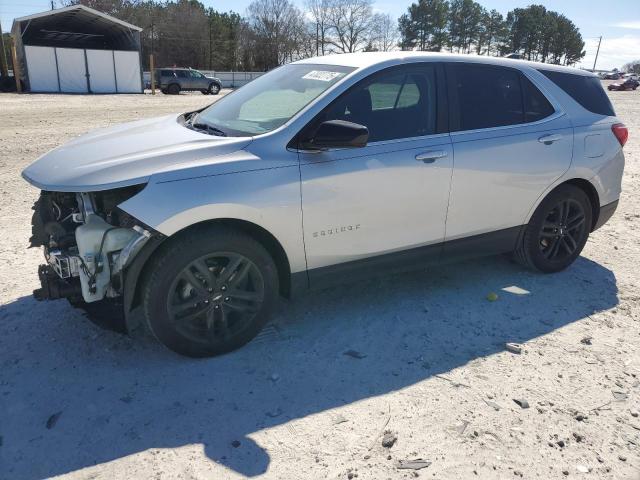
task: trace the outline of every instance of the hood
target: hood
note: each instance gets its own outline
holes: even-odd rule
[[[191,162],[201,164],[204,160],[215,164],[216,158],[243,149],[251,142],[251,137],[216,137],[189,129],[178,122],[178,114],[143,120],[92,131],[74,139],[42,156],[22,172],[23,177],[31,184],[43,190],[70,192],[98,191],[138,184],[146,183],[153,174],[188,168]]]

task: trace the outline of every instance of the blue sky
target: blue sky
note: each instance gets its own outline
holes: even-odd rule
[[[610,68],[619,67],[628,61],[640,58],[640,0],[611,0],[607,1],[563,0],[548,1],[492,0],[478,0],[487,9],[496,9],[504,14],[515,7],[524,7],[533,3],[545,5],[549,9],[554,10],[564,14],[578,26],[585,40],[587,54],[583,62],[584,66],[592,66],[599,35],[604,36],[598,62],[598,68]],[[0,15],[3,31],[9,31],[14,18],[50,9],[50,0],[0,0]],[[412,0],[374,0],[375,10],[397,17],[405,12]],[[221,11],[232,10],[243,14],[251,0],[203,0],[205,4]],[[299,6],[303,5],[304,0],[293,0]]]

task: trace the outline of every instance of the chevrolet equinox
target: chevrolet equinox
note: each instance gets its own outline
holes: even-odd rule
[[[186,356],[212,356],[235,349],[252,339],[265,324],[279,296],[290,297],[301,289],[322,287],[336,281],[442,262],[449,259],[511,252],[524,266],[549,274],[566,268],[580,255],[590,233],[605,223],[617,209],[624,163],[622,149],[628,137],[596,75],[577,69],[508,59],[442,54],[397,52],[345,54],[306,59],[277,68],[201,110],[144,120],[91,132],[47,153],[23,171],[23,178],[42,191],[34,207],[32,246],[43,246],[46,262],[39,269],[41,287],[33,293],[39,299],[67,298],[72,304],[104,308],[117,305],[129,326],[132,310],[140,306],[148,329],[167,347]]]

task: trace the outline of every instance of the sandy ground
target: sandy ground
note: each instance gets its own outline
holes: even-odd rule
[[[204,105],[213,98],[199,95],[163,96],[96,96],[0,95],[0,232],[0,479],[38,479],[60,475],[70,479],[218,479],[252,477],[279,479],[388,479],[421,477],[442,479],[495,478],[557,478],[640,479],[640,274],[640,92],[613,92],[611,96],[619,115],[630,128],[623,196],[617,213],[610,223],[594,234],[577,263],[562,274],[545,276],[523,270],[500,256],[323,291],[282,306],[273,323],[251,344],[225,357],[198,361],[180,358],[144,336],[127,337],[99,329],[64,301],[37,303],[29,296],[37,284],[36,267],[41,261],[41,251],[25,249],[30,230],[30,207],[38,192],[19,178],[21,169],[49,149],[92,128]],[[397,460],[428,459],[432,465],[416,472],[397,468]],[[505,351],[505,341],[524,344],[521,355]],[[389,449],[381,446],[385,430],[398,439]],[[513,399],[526,399],[530,408],[521,408]],[[487,301],[488,292],[498,292],[498,301]]]

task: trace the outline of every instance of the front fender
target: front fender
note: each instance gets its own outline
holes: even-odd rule
[[[289,260],[292,274],[306,270],[302,233],[302,215],[300,199],[299,170],[296,164],[280,167],[178,180],[152,182],[137,195],[118,206],[137,219],[169,237],[192,225],[215,219],[235,219],[252,223],[266,230],[280,242]]]

